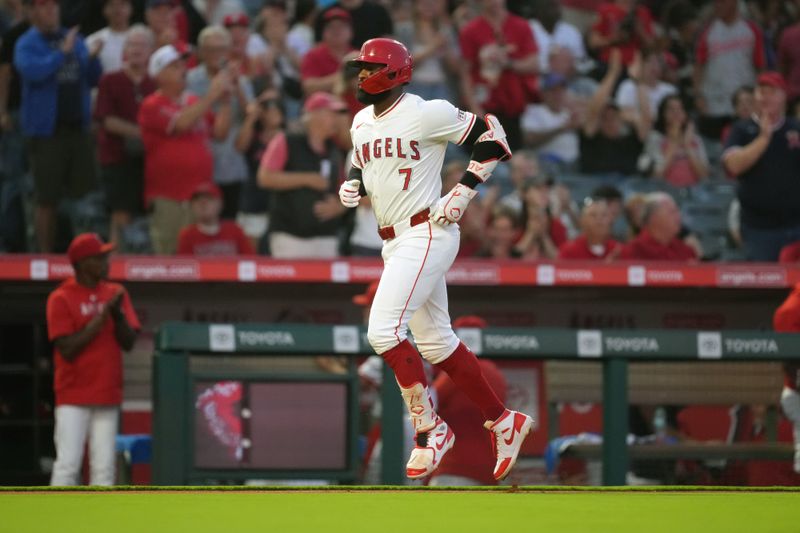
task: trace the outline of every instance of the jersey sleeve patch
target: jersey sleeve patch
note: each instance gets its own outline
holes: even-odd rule
[[[432,100],[425,103],[422,108],[421,121],[423,134],[428,138],[440,141],[447,141],[458,144],[463,142],[475,121],[475,115],[467,111],[457,108],[445,100]]]

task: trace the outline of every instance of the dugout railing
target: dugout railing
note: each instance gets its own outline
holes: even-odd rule
[[[154,447],[153,479],[156,484],[182,485],[216,477],[235,481],[255,478],[274,479],[332,479],[346,483],[357,479],[358,385],[353,356],[374,355],[362,327],[280,324],[213,324],[169,322],[162,325],[158,332],[153,369]],[[766,362],[800,358],[800,336],[752,330],[706,331],[676,330],[583,330],[548,328],[488,328],[459,330],[459,335],[482,357],[504,359],[551,359],[600,362],[602,366],[603,437],[601,451],[603,485],[624,485],[631,452],[626,442],[628,430],[628,362],[729,361]],[[239,468],[199,467],[194,463],[193,418],[197,411],[193,383],[225,380],[278,383],[339,383],[346,387],[346,458],[341,468]],[[382,387],[383,420],[382,479],[385,484],[401,484],[403,480],[402,424],[403,406],[395,387]],[[283,362],[314,356],[346,356],[348,362],[345,374],[325,374],[308,367],[281,366],[255,369],[241,361],[280,358]],[[394,377],[384,368],[386,382],[391,383]],[[304,442],[293,442],[296,447],[303,448]]]

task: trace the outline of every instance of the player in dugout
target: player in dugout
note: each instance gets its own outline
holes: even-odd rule
[[[420,355],[448,374],[454,383],[478,406],[493,439],[497,459],[493,473],[495,480],[505,479],[516,462],[522,443],[534,424],[532,417],[506,408],[487,382],[475,355],[455,336],[449,316],[445,276],[459,251],[459,223],[470,201],[478,194],[476,188],[490,177],[498,162],[511,156],[505,132],[495,116],[478,117],[443,100],[427,101],[402,89],[412,79],[412,57],[403,44],[389,38],[375,38],[364,43],[358,56],[350,64],[359,71],[357,98],[367,106],[354,117],[351,134],[353,144],[352,171],[339,190],[342,205],[355,209],[364,195],[370,197],[383,243],[384,268],[370,313],[367,338],[373,348],[393,370],[416,433],[416,445],[407,464],[406,473],[411,480],[429,476],[456,442],[454,433],[434,409]],[[461,180],[442,198],[441,170],[448,143],[472,145],[472,158]],[[414,334],[417,350],[406,340],[409,327]]]

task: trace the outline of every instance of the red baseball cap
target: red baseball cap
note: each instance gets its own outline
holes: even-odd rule
[[[479,316],[475,315],[465,315],[455,319],[452,324],[453,328],[475,328],[482,329],[486,328],[488,324],[487,324],[486,320]]]
[[[249,27],[250,21],[248,16],[244,13],[227,14],[223,20],[223,24],[226,28],[231,27],[241,26],[245,27]]]
[[[352,17],[350,13],[346,10],[340,7],[333,7],[324,12],[322,17],[323,23],[323,28],[329,22],[336,19],[345,21],[352,24]]]
[[[779,72],[771,71],[760,73],[757,79],[757,85],[763,85],[778,88],[786,92],[788,91],[788,86],[784,77]]]
[[[193,199],[198,196],[204,195],[208,195],[218,199],[222,198],[222,194],[220,189],[215,183],[211,182],[202,182],[196,186],[192,193],[191,198]]]
[[[379,282],[374,280],[367,288],[363,294],[358,294],[352,298],[353,303],[360,306],[370,306],[374,299],[378,288]]]
[[[68,248],[67,253],[70,262],[74,264],[86,258],[109,253],[115,249],[115,245],[111,243],[104,243],[100,236],[95,233],[84,233],[75,237],[70,244]]]
[[[319,91],[310,95],[306,100],[303,107],[304,112],[310,112],[321,109],[325,109],[335,111],[342,111],[347,109],[347,105],[341,100],[332,94],[321,91]]]

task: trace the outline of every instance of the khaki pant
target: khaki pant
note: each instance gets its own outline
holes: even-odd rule
[[[154,253],[158,255],[172,255],[176,253],[179,233],[182,228],[192,223],[193,221],[188,201],[181,202],[164,198],[156,198],[152,201],[149,221],[150,235]]]
[[[275,232],[270,235],[270,249],[272,257],[280,259],[297,259],[316,258],[329,259],[338,257],[338,237],[318,237],[302,238],[281,232]]]

